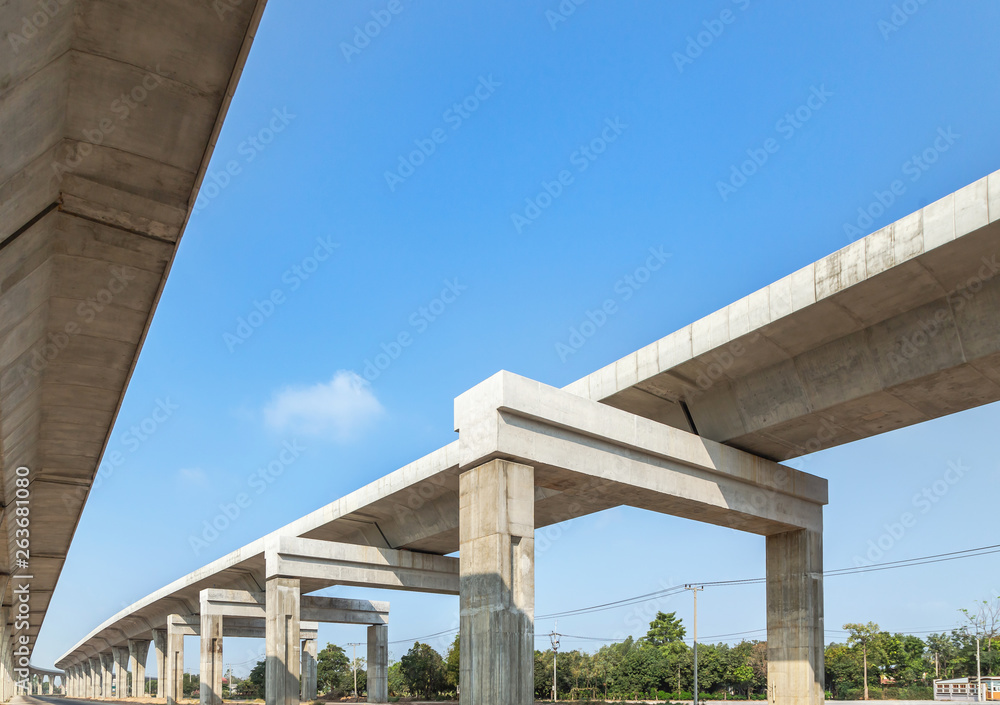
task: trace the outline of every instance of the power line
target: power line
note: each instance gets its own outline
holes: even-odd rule
[[[883,563],[824,571],[824,577],[833,577],[908,567],[981,556],[1000,552],[1000,544]],[[555,613],[537,616],[536,621],[609,610],[679,593],[684,589],[683,584],[658,591],[598,605]],[[698,582],[699,585],[717,587],[766,583],[766,577],[744,579],[704,582]]]

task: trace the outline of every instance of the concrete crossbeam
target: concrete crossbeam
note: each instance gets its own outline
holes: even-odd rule
[[[333,584],[448,594],[459,594],[458,559],[406,551],[283,536],[274,537],[265,553],[266,568],[268,579],[273,577],[308,578],[328,581]]]
[[[822,530],[822,506],[828,501],[826,480],[612,407],[506,372],[499,373],[455,399],[455,424],[460,433],[460,467],[469,469],[499,456],[534,466],[537,485],[562,490],[580,482],[580,476],[599,481],[596,490],[606,497],[621,498],[619,503],[764,535],[776,534],[798,529]]]
[[[300,615],[303,622],[319,622],[353,624],[388,624],[389,603],[316,596],[301,596]],[[266,593],[248,591],[212,589],[201,590],[201,615],[211,614],[229,617],[259,618],[264,619],[266,615],[265,599]]]

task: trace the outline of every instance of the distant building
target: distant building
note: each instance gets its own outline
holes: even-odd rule
[[[934,699],[941,701],[967,701],[974,702],[979,700],[988,701],[1000,701],[1000,677],[994,676],[982,676],[981,697],[977,697],[977,677],[971,677],[934,680]]]

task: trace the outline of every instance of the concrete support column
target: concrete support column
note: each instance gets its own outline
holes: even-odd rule
[[[303,639],[301,643],[301,653],[300,657],[301,671],[300,700],[307,702],[317,699],[317,643],[316,639]]]
[[[372,625],[368,627],[367,638],[367,698],[369,703],[388,703],[388,625]]]
[[[203,614],[200,618],[200,705],[222,705],[223,655],[223,617],[219,615]]]
[[[460,478],[460,701],[462,705],[534,705],[534,637],[533,628],[534,594],[534,472],[532,467],[502,460],[494,460],[463,473]]]
[[[153,637],[157,670],[157,683],[156,698],[166,698],[165,676],[166,672],[167,630],[153,629]]]
[[[99,659],[92,658],[88,658],[84,665],[85,672],[84,697],[89,698],[95,698],[97,691],[97,684],[99,677]]]
[[[824,701],[824,637],[822,532],[801,530],[766,537],[768,684],[768,700],[773,705],[822,705]]]
[[[112,673],[114,661],[112,652],[103,652],[99,654],[100,668],[100,693],[99,697],[109,700],[112,696]]]
[[[266,644],[266,705],[298,705],[300,692],[299,678],[300,668],[299,658],[300,640],[300,584],[298,579],[274,577],[267,580],[266,589],[266,618],[265,622]]]
[[[175,705],[183,696],[184,641],[182,631],[173,624],[173,618],[179,615],[169,615],[167,623],[167,633],[166,642],[164,688],[167,705]]]
[[[116,672],[115,679],[115,690],[114,697],[118,699],[124,698],[128,696],[128,669],[129,651],[127,646],[114,646],[112,650]]]
[[[131,693],[132,697],[146,697],[145,688],[145,674],[150,640],[146,639],[135,640],[131,638],[128,642],[130,669],[132,673],[132,688]]]

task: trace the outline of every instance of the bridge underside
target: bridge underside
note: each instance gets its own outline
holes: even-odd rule
[[[29,482],[31,518],[31,611],[28,627],[16,629],[34,645],[101,458],[109,446],[109,434],[263,10],[263,1],[222,3],[182,0],[161,3],[136,3],[125,0],[12,0],[4,2],[0,53],[0,291],[0,505],[13,505],[20,480]],[[12,695],[13,580],[6,580],[0,608],[0,700]],[[16,514],[8,510],[0,522],[0,574],[23,572],[16,561]]]

